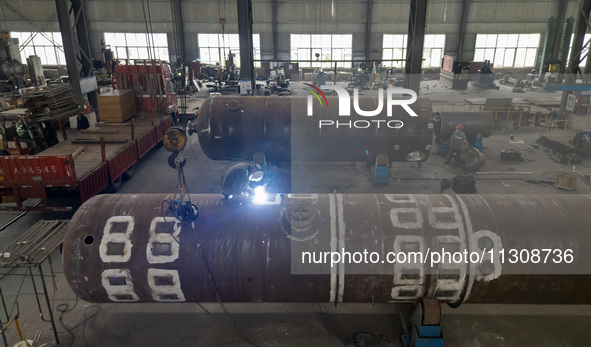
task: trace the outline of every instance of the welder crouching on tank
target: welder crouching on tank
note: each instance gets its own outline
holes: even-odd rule
[[[260,173],[260,166],[246,163],[238,163],[228,169],[221,178],[220,183],[222,189],[222,193],[226,199],[235,199],[244,200],[248,199],[254,195],[254,190],[250,187],[250,183],[256,175],[255,174],[258,170]]]

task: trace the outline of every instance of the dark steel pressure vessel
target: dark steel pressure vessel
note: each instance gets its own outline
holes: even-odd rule
[[[389,302],[415,300],[426,295],[457,306],[463,302],[484,303],[589,304],[591,299],[588,257],[591,252],[591,195],[369,195],[314,194],[274,195],[248,202],[239,202],[216,195],[194,195],[190,197],[201,213],[195,221],[182,223],[169,214],[167,206],[172,195],[134,195],[99,195],[85,202],[69,223],[64,242],[63,255],[65,276],[73,291],[83,299],[92,302],[216,302],[215,289],[224,302]],[[436,263],[431,267],[429,258],[415,262],[386,263],[367,261],[338,262],[332,265],[305,261],[304,252],[318,252],[311,259],[324,252],[374,253],[383,261],[389,252],[409,255],[413,252],[433,255],[444,250],[455,254],[465,251],[481,256],[468,262]],[[516,250],[517,256],[513,259],[511,250]]]

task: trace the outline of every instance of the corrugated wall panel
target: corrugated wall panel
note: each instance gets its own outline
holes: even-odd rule
[[[8,2],[10,6],[30,20],[40,25],[44,23],[52,14],[56,13],[55,1],[39,1],[23,0],[21,1],[12,1]],[[10,21],[21,21],[21,17],[16,14],[3,4],[2,6],[4,16],[3,20]],[[12,28],[8,28],[9,30],[13,30]]]
[[[87,17],[89,21],[122,22],[140,22],[144,23],[144,8],[146,12],[146,17],[151,17],[151,22],[170,22],[172,17],[171,14],[171,7],[170,2],[151,1],[145,2],[146,6],[142,6],[142,2],[126,1],[98,1],[86,1],[85,4],[87,11]],[[149,14],[148,8],[147,4],[149,4]]]
[[[366,12],[367,0],[278,0],[278,13],[279,53],[289,53],[289,35],[293,33],[322,34],[349,33],[354,35],[354,54],[363,54],[365,42]],[[558,12],[559,0],[472,0],[466,39],[466,52],[472,52],[476,33],[544,33],[547,19]],[[106,31],[127,32],[146,32],[141,0],[114,1],[86,0],[87,12],[94,50],[98,51],[102,33]],[[225,32],[237,33],[236,1],[181,0],[183,18],[185,25],[187,51],[194,55],[198,50],[196,37],[198,33],[222,33],[218,18],[223,17],[227,20]],[[409,0],[374,0],[372,19],[371,51],[374,58],[381,54],[382,37],[383,33],[404,34],[408,29]],[[447,33],[446,51],[453,52],[457,45],[463,0],[429,0],[426,34]],[[20,12],[48,31],[59,31],[56,21],[45,22],[55,11],[55,2],[48,0],[13,0],[9,3]],[[262,34],[263,53],[271,52],[271,0],[253,0],[254,32]],[[170,0],[150,0],[153,32],[168,32],[171,54],[174,49],[172,34],[174,30],[171,18]],[[3,5],[0,17],[9,31],[33,31],[32,27]],[[570,0],[566,16],[576,16],[580,1]]]
[[[556,15],[557,3],[547,2],[516,2],[509,4],[505,2],[475,2],[471,4],[469,23],[508,23],[531,22],[546,22],[549,17]]]

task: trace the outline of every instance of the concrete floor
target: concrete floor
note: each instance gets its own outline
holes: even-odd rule
[[[401,346],[402,328],[394,305],[342,304],[337,307],[324,303],[320,307],[310,304],[225,304],[230,316],[225,315],[218,304],[205,303],[202,308],[193,303],[177,304],[92,304],[76,300],[61,273],[60,252],[54,252],[53,257],[57,273],[55,290],[49,278],[48,284],[62,346],[245,346],[252,344],[259,346],[309,346],[355,345],[355,333],[368,331],[373,337],[373,346]],[[591,306],[521,305],[476,305],[466,304],[457,309],[443,306],[443,328],[448,346],[586,346],[591,340]],[[316,193],[340,192],[345,193],[439,193],[441,179],[453,177],[461,171],[456,167],[443,164],[444,158],[433,155],[420,167],[415,163],[395,163],[389,171],[395,179],[388,186],[374,186],[369,181],[369,172],[365,163],[286,163],[271,169],[279,178],[279,189]],[[544,131],[539,128],[526,126],[510,132],[498,132],[484,140],[486,163],[475,176],[479,194],[591,194],[591,186],[580,177],[575,191],[559,190],[550,183],[527,183],[525,177],[552,183],[558,171],[572,172],[573,164],[562,165],[555,163],[542,148],[528,148]],[[169,153],[157,146],[139,165],[134,176],[124,184],[117,194],[136,193],[172,193],[176,188],[176,172],[165,164]],[[220,193],[219,177],[234,162],[224,161],[213,162],[204,156],[194,136],[184,152],[188,159],[185,169],[189,191],[193,193]],[[41,342],[55,345],[50,324],[42,322],[33,295],[18,296],[21,330],[30,339],[38,328],[42,333]],[[480,91],[469,89],[466,94],[437,87],[437,82],[426,82],[422,92],[437,102],[460,103],[466,98],[501,97],[523,97],[523,94],[512,94],[504,85],[500,91]],[[0,233],[0,250],[37,221],[43,219],[62,219],[71,217],[66,213],[29,213]],[[18,276],[10,276],[1,283],[9,311],[13,305],[15,292],[32,293],[31,279]],[[500,162],[500,151],[509,148],[521,149],[525,160],[521,162]],[[314,180],[288,179],[293,169],[306,171]],[[190,98],[188,112],[200,105],[206,95],[202,92]],[[591,174],[591,162],[586,161],[576,165],[575,171],[581,175]],[[0,226],[19,213],[0,212]],[[7,336],[11,346],[18,341],[15,329],[10,329]],[[510,134],[524,143],[509,142]],[[544,97],[557,97],[558,94],[544,93]],[[0,307],[0,318],[4,324],[6,320]],[[531,170],[532,175],[516,174]],[[302,86],[294,84],[296,92]],[[59,309],[68,311],[60,314]],[[539,97],[541,93],[531,92]],[[504,172],[491,174],[483,172]]]

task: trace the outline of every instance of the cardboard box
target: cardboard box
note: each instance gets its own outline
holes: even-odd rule
[[[115,90],[98,96],[98,105],[101,121],[114,123],[123,122],[131,118],[135,115],[136,109],[135,98],[132,89],[127,89],[125,90]]]

